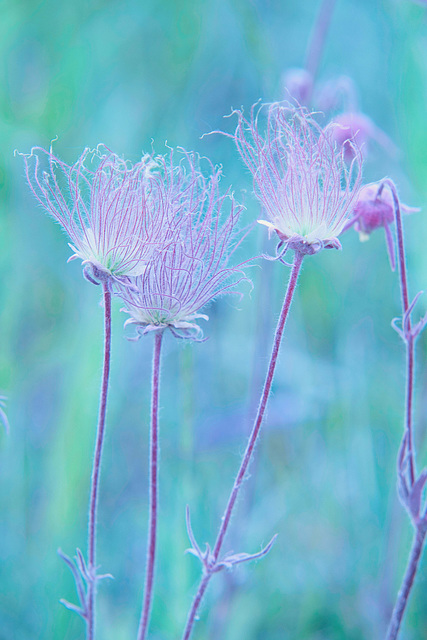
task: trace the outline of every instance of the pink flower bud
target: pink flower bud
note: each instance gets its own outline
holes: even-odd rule
[[[394,211],[392,195],[388,188],[381,189],[381,183],[371,183],[361,188],[354,210],[355,221],[354,228],[360,235],[361,240],[367,240],[371,232],[380,227],[385,227],[394,222]],[[400,207],[403,213],[411,213],[420,210],[401,203]]]
[[[344,230],[346,230],[352,226],[359,233],[360,241],[367,241],[371,232],[378,228],[383,227],[385,232],[388,253],[392,270],[395,270],[395,248],[393,235],[390,229],[390,225],[394,222],[395,217],[393,197],[391,192],[387,185],[387,180],[381,182],[368,184],[361,188],[353,212],[353,217],[347,224]],[[400,209],[402,213],[411,213],[420,210],[400,203]]]
[[[366,144],[370,138],[374,137],[375,127],[373,123],[368,117],[361,113],[355,113],[347,112],[339,115],[333,120],[334,126],[331,130],[332,139],[340,146],[343,147],[346,161],[351,161],[354,157],[354,142],[358,148]]]
[[[284,98],[285,99],[293,98],[300,106],[307,106],[311,98],[313,87],[313,79],[310,73],[306,70],[302,68],[291,68],[284,72],[283,76]]]

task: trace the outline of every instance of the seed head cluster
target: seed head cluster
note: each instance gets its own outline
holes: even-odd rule
[[[178,337],[197,338],[202,332],[194,320],[207,317],[197,312],[213,298],[231,289],[245,277],[239,266],[229,266],[229,258],[240,241],[237,225],[242,209],[230,193],[220,194],[221,169],[183,150],[156,157],[146,155],[135,165],[125,161],[101,145],[95,151],[85,150],[75,164],[67,165],[50,152],[37,147],[24,157],[27,179],[36,198],[68,234],[73,254],[70,259],[81,258],[86,278],[95,283],[105,282],[125,302],[125,309],[130,315],[128,323],[137,325],[137,336],[152,330],[169,328]]]
[[[24,157],[27,180],[37,200],[68,234],[73,253],[69,260],[81,258],[85,277],[96,285],[102,283],[122,299],[129,317],[126,324],[136,325],[138,337],[148,332],[169,328],[176,337],[198,339],[203,333],[196,320],[208,318],[199,311],[216,296],[231,291],[245,277],[241,265],[230,264],[230,258],[242,239],[238,224],[242,209],[230,192],[220,193],[221,170],[192,152],[170,150],[165,156],[144,155],[136,164],[125,161],[101,144],[96,150],[86,149],[73,165],[66,164],[49,151],[37,147]],[[346,150],[334,140],[332,125],[323,129],[305,108],[291,106],[286,102],[252,108],[249,121],[237,110],[238,122],[233,138],[244,161],[252,173],[256,194],[267,217],[257,221],[278,234],[282,254],[288,249],[304,254],[313,254],[324,248],[340,248],[339,237],[356,203],[361,179],[361,157],[357,146],[352,144],[352,161],[346,164]],[[266,114],[265,134],[260,134],[259,123]]]

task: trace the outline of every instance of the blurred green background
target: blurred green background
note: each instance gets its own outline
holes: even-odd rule
[[[0,434],[0,640],[83,640],[83,621],[60,605],[59,598],[76,599],[71,573],[55,553],[59,546],[71,556],[77,546],[85,549],[88,494],[102,360],[102,313],[99,290],[82,279],[79,263],[65,264],[71,252],[59,227],[40,211],[25,183],[22,159],[12,151],[28,152],[32,145],[47,146],[56,135],[56,154],[72,163],[85,147],[103,143],[122,156],[136,161],[145,149],[163,153],[165,142],[196,150],[224,166],[224,189],[232,182],[237,197],[245,201],[247,222],[260,216],[250,178],[230,140],[216,136],[199,139],[204,132],[234,126],[222,118],[232,108],[283,97],[281,78],[287,68],[302,65],[319,0],[192,0],[29,1],[1,2],[0,165],[0,305],[0,388],[7,396],[11,435]],[[278,540],[266,559],[214,577],[193,640],[352,640],[381,638],[402,576],[411,540],[411,526],[395,494],[395,461],[401,435],[404,397],[404,348],[389,322],[401,312],[397,276],[390,271],[382,231],[362,245],[353,231],[343,237],[344,252],[326,251],[306,261],[284,341],[263,435],[224,550],[255,552],[277,532]],[[240,302],[224,297],[209,308],[208,342],[184,345],[166,337],[161,394],[160,550],[150,640],[178,639],[199,577],[198,560],[183,553],[188,546],[184,521],[185,505],[189,503],[197,540],[213,542],[251,423],[288,274],[284,266],[259,261],[251,271],[254,287]],[[400,155],[391,157],[373,142],[365,171],[366,182],[388,175],[397,181],[405,203],[427,207],[427,10],[409,0],[338,0],[319,71],[320,81],[347,74],[358,86],[361,109],[399,145]],[[125,340],[119,302],[114,307],[112,375],[99,516],[99,563],[116,577],[99,585],[98,640],[136,639],[145,562],[149,391],[152,336],[133,344]],[[405,219],[411,293],[427,287],[426,219],[423,212]],[[401,638],[417,640],[427,636],[427,563],[422,562]],[[425,436],[427,404],[426,337],[419,340],[416,421],[420,467],[427,459]],[[240,252],[243,260],[265,249],[265,230],[256,228]]]

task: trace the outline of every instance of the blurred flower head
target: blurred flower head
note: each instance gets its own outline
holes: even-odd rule
[[[210,170],[210,176],[206,178],[200,167],[200,161],[196,155],[184,152],[184,157],[176,167],[172,155],[163,161],[163,175],[166,182],[174,184],[175,200],[172,206],[175,210],[172,242],[167,242],[163,251],[158,251],[142,274],[131,278],[132,287],[120,286],[117,293],[125,303],[124,309],[130,316],[125,325],[134,324],[138,330],[136,338],[149,332],[168,329],[178,338],[200,339],[204,333],[196,321],[200,319],[208,320],[208,316],[198,313],[202,308],[218,295],[228,292],[245,278],[240,265],[230,267],[229,259],[243,237],[236,228],[242,208],[234,202],[233,196],[228,193],[221,195],[219,189],[221,171],[206,161]]]
[[[311,74],[304,68],[290,68],[285,71],[282,77],[283,95],[284,99],[292,99],[302,106],[308,106],[310,101],[313,89],[313,79]]]
[[[397,148],[384,131],[378,128],[370,118],[361,112],[345,112],[336,116],[333,120],[333,125],[330,129],[332,138],[337,144],[343,148],[346,161],[349,162],[355,157],[355,147],[362,149],[365,158],[368,151],[368,144],[371,140],[375,140],[392,155],[397,155]]]
[[[343,148],[346,161],[351,161],[355,154],[355,143],[359,149],[373,136],[374,125],[368,117],[361,113],[346,112],[339,115],[334,118],[333,122],[335,126],[330,128],[331,136],[338,146]]]
[[[157,190],[158,181],[153,170],[157,165],[150,156],[145,156],[134,165],[123,160],[102,145],[95,150],[86,149],[73,165],[66,164],[53,155],[52,150],[48,151],[41,148],[33,148],[30,154],[23,154],[25,162],[27,179],[31,189],[39,202],[66,231],[71,241],[70,246],[74,253],[70,259],[80,258],[85,266],[84,272],[87,278],[97,284],[99,280],[126,281],[128,277],[142,274],[155,249],[162,240],[163,228],[168,216]]]
[[[263,109],[252,108],[250,120],[245,119],[242,112],[237,111],[238,123],[233,137],[244,161],[253,175],[255,193],[260,201],[268,219],[258,221],[276,232],[284,249],[290,248],[304,254],[313,254],[324,248],[341,248],[338,238],[353,207],[357,196],[361,179],[361,158],[359,150],[355,145],[355,156],[348,167],[345,162],[343,150],[338,148],[330,136],[328,128],[322,129],[304,108],[296,108],[285,103],[266,104],[267,120],[264,135],[259,132],[259,122]]]

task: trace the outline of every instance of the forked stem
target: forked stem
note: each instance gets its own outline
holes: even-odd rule
[[[152,395],[150,441],[150,461],[149,466],[150,470],[149,491],[149,524],[146,569],[144,593],[142,610],[138,632],[138,640],[145,640],[148,629],[153,595],[154,572],[155,566],[157,531],[158,493],[158,474],[159,442],[158,419],[159,390],[160,374],[160,360],[163,331],[156,331],[155,336],[152,370]]]
[[[230,522],[233,510],[241,487],[244,481],[247,470],[253,454],[260,430],[271,388],[278,357],[279,350],[284,329],[295,290],[304,255],[295,251],[294,260],[280,316],[276,329],[271,357],[256,417],[241,464],[234,483],[221,523],[218,535],[213,549],[212,556],[213,561],[212,570],[207,572],[206,567],[193,601],[187,620],[182,640],[189,640],[197,615],[198,610],[205,592],[212,576],[215,572],[215,563],[217,563]]]
[[[96,588],[96,531],[97,513],[101,460],[104,438],[108,388],[110,369],[111,335],[111,295],[107,281],[103,281],[104,307],[104,358],[97,431],[91,481],[89,513],[88,538],[88,574],[90,578],[88,582],[87,603],[87,640],[93,640],[95,635],[95,610]]]

